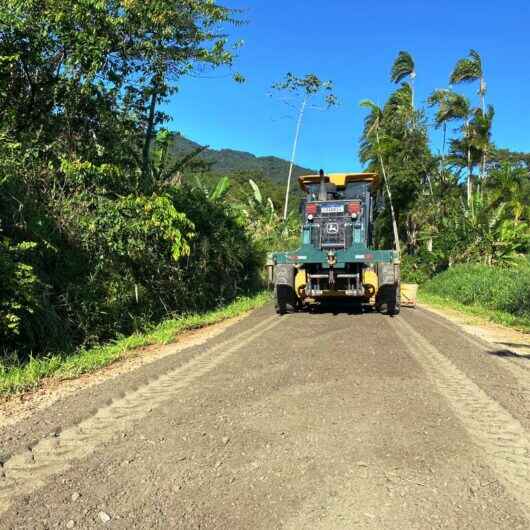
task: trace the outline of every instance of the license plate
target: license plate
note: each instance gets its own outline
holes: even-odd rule
[[[342,205],[335,205],[333,206],[322,206],[321,209],[321,213],[344,213],[344,206]]]

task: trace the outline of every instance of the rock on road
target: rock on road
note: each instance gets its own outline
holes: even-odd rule
[[[444,319],[420,308],[392,318],[375,313],[355,314],[326,312],[277,316],[267,306],[237,322],[206,342],[168,355],[121,376],[84,389],[0,431],[0,529],[78,528],[289,529],[469,529],[530,529],[530,359],[510,356],[462,332]]]

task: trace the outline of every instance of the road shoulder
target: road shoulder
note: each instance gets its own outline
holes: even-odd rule
[[[509,327],[494,323],[483,318],[466,314],[452,308],[440,308],[423,302],[417,305],[419,308],[435,314],[450,322],[462,331],[496,347],[500,347],[517,356],[530,359],[530,333],[526,333]]]
[[[132,351],[111,365],[96,372],[86,374],[71,380],[50,379],[37,389],[12,398],[0,404],[0,462],[23,447],[31,446],[34,441],[54,432],[58,432],[70,425],[78,423],[108,402],[121,394],[144,384],[151,378],[177,364],[183,364],[199,352],[213,344],[235,335],[261,317],[263,311],[267,312],[267,306],[227,320],[179,335],[173,343],[162,345],[154,345]]]

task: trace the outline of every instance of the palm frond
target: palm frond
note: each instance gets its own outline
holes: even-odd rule
[[[393,92],[390,96],[385,106],[385,109],[390,109],[394,111],[412,111],[411,96],[412,90],[409,84],[403,83],[400,88]]]
[[[415,64],[411,54],[405,51],[400,51],[396,59],[393,64],[391,71],[391,81],[397,84],[407,77],[415,78]]]
[[[445,123],[458,120],[464,120],[468,118],[471,112],[471,108],[469,100],[467,98],[448,89],[436,89],[429,97],[427,102],[430,107],[437,106],[438,108],[435,117],[435,126],[438,128]]]
[[[449,89],[435,89],[427,99],[428,106],[432,107],[443,104],[446,100],[450,91]]]
[[[370,136],[374,131],[378,129],[382,121],[383,117],[383,111],[374,101],[367,99],[363,99],[359,104],[360,106],[369,110],[371,112],[365,118],[364,123],[363,136],[366,138]]]
[[[472,49],[470,49],[469,54],[469,56],[478,66],[480,68],[481,74],[483,73],[482,60],[480,55],[476,50]]]
[[[470,50],[468,57],[459,60],[456,64],[450,76],[449,82],[452,84],[467,83],[479,80],[483,77],[482,61],[480,55],[474,50]]]

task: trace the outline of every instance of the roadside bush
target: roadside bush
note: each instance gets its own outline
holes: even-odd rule
[[[417,255],[413,256],[404,253],[401,258],[401,280],[406,283],[410,283],[423,284],[444,268],[444,264],[443,254],[435,252],[422,251]]]
[[[504,311],[517,316],[530,317],[530,265],[522,264],[509,268],[492,267],[478,264],[464,264],[455,266],[439,274],[424,284],[423,288],[426,292],[467,305],[476,305],[491,309]]]
[[[177,281],[168,287],[173,294],[173,302],[179,310],[204,310],[227,302],[242,294],[259,286],[259,273],[264,263],[264,256],[252,239],[243,219],[234,208],[222,200],[210,200],[201,189],[184,186],[171,189],[169,194],[176,209],[184,212],[194,226],[195,236],[190,242],[189,256],[184,259],[178,275]]]
[[[43,330],[45,323],[45,312],[44,305],[45,287],[36,275],[32,265],[27,262],[28,256],[35,247],[35,243],[24,243],[14,244],[4,237],[0,242],[0,343],[3,351],[7,344],[27,344],[30,348],[34,343],[34,338],[39,329]],[[52,329],[48,329],[49,334]]]
[[[57,178],[61,184],[52,196],[44,197],[33,193],[29,185],[19,190],[11,189],[4,196],[24,196],[25,208],[20,213],[16,207],[16,200],[0,202],[1,225],[0,240],[0,360],[15,357],[22,361],[32,356],[92,345],[149,327],[172,315],[212,309],[230,301],[258,286],[262,255],[247,232],[242,219],[231,207],[188,187],[169,188],[151,195],[131,194],[120,196],[112,191],[120,177],[112,168],[83,164],[70,164]],[[5,179],[0,185],[3,189],[8,184]]]

